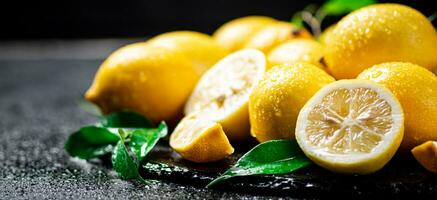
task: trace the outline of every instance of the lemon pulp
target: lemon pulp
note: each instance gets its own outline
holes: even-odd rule
[[[299,144],[307,156],[318,164],[332,171],[344,173],[353,173],[364,174],[371,173],[380,169],[390,160],[398,148],[402,140],[403,134],[403,112],[399,102],[390,91],[379,85],[368,81],[348,80],[336,82],[327,86],[317,93],[304,107],[299,115],[296,130],[296,138]]]

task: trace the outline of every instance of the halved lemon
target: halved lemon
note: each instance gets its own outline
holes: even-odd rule
[[[170,146],[184,158],[191,161],[200,163],[209,162],[220,160],[233,153],[234,151],[220,124],[215,122],[196,117],[196,114],[191,114],[182,119],[175,129],[170,138]]]
[[[323,88],[312,97],[306,104],[299,114],[295,133],[297,142],[307,156],[315,163],[331,171],[342,173],[355,174],[368,174],[376,171],[382,168],[393,156],[397,150],[403,138],[404,123],[404,116],[400,103],[389,90],[373,82],[357,80],[341,80],[328,85]]]
[[[189,99],[185,107],[185,114],[196,112],[199,118],[203,118],[220,123],[223,127],[226,134],[230,140],[241,140],[250,137],[249,130],[248,102],[250,94],[264,74],[266,67],[266,57],[261,51],[253,49],[244,49],[231,54],[220,61],[216,64],[201,77]]]

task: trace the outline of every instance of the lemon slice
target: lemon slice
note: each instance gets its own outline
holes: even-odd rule
[[[241,50],[229,55],[217,63],[201,77],[189,99],[185,107],[185,114],[196,112],[198,116],[220,123],[230,140],[241,140],[250,136],[249,131],[249,127],[248,104],[249,96],[253,89],[262,77],[266,68],[266,57],[261,51],[252,49]]]
[[[191,114],[182,119],[175,129],[170,138],[170,146],[184,158],[191,161],[200,163],[209,162],[220,160],[233,153],[234,150],[226,136],[220,124],[202,118],[198,118],[195,114]]]
[[[403,112],[400,104],[390,91],[375,83],[367,81],[355,80],[341,80],[328,85],[315,94],[306,104],[299,114],[296,129],[296,139],[299,145],[307,156],[317,164],[331,171],[342,173],[365,174],[374,172],[380,169],[392,158],[402,141],[404,126],[403,127],[404,117]]]
[[[428,141],[424,143],[413,148],[411,151],[414,156],[419,163],[425,168],[431,172],[436,173],[437,173],[437,141]]]

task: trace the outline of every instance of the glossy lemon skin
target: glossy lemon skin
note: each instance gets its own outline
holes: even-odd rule
[[[281,65],[273,67],[266,73],[261,81],[254,89],[249,100],[249,113],[251,128],[251,135],[261,142],[277,139],[294,139],[294,133],[298,114],[300,110],[305,104],[319,89],[328,84],[335,81],[335,79],[319,68],[313,65],[306,63],[296,63],[288,65]]]
[[[257,32],[248,40],[244,46],[246,48],[253,48],[258,49],[262,51],[267,54],[274,48],[278,45],[290,40],[298,38],[312,38],[311,34],[303,28],[298,28],[291,24],[292,23],[281,21],[277,21],[279,22],[269,24],[263,27]]]
[[[126,110],[138,112],[148,117],[152,122],[167,121],[173,121],[179,119],[182,115],[182,109],[184,104],[195,85],[199,77],[190,61],[180,54],[166,49],[151,46],[144,43],[135,43],[121,48],[110,55],[101,65],[96,75],[92,85],[85,95],[86,99],[98,105],[104,113]]]
[[[358,10],[351,13],[338,22],[334,29],[326,35],[329,39],[325,41],[327,48],[326,60],[330,73],[337,79],[355,78],[360,73],[364,70],[376,64],[397,61],[414,63],[428,69],[432,69],[437,67],[437,35],[435,29],[425,16],[416,10],[407,6],[396,4],[375,4]]]
[[[401,148],[404,150],[409,150],[412,148],[429,140],[437,140],[437,78],[433,73],[426,69],[415,64],[398,62],[393,62],[376,65],[362,72],[358,77],[360,79],[370,80],[378,83],[388,88],[399,100],[403,108],[405,115],[405,133]]]
[[[324,53],[324,46],[316,41],[311,39],[294,39],[279,45],[271,51],[268,56],[269,65],[273,66],[281,64],[286,64],[286,63],[290,64],[298,62],[306,62],[317,66],[322,69],[326,68],[323,61]]]
[[[214,40],[225,48],[230,52],[232,52],[243,48],[247,41],[257,32],[265,26],[272,23],[278,21],[270,17],[262,16],[247,16],[232,20],[224,24],[215,31],[213,35]]]
[[[220,45],[213,40],[211,36],[202,33],[191,31],[173,31],[175,32],[170,32],[159,35],[147,41],[148,44],[168,49],[182,54],[188,58],[193,64],[198,74],[201,75],[219,60],[227,55],[228,51]]]
[[[332,24],[334,25],[331,25],[324,30],[321,34],[318,40],[319,41],[321,42],[319,43],[326,44],[327,42],[330,38],[330,36],[328,35],[332,34],[332,32],[334,29],[336,24]]]

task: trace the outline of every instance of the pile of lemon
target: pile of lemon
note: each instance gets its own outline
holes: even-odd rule
[[[342,173],[365,174],[379,170],[391,159],[398,149],[405,152],[414,148],[413,153],[426,168],[437,171],[437,143],[428,141],[437,140],[437,76],[430,71],[437,69],[437,32],[425,16],[412,8],[397,4],[375,4],[352,12],[326,31],[318,41],[305,29],[296,27],[290,23],[263,16],[252,16],[236,19],[221,26],[212,36],[190,31],[179,31],[162,34],[147,41],[126,46],[116,51],[105,60],[98,71],[93,84],[86,94],[86,98],[97,105],[106,113],[124,110],[134,111],[145,115],[154,122],[164,120],[176,126],[170,138],[170,146],[184,158],[194,162],[209,162],[222,159],[234,152],[230,142],[247,140],[254,137],[260,142],[277,139],[295,139],[306,155],[315,163],[329,170]]]

